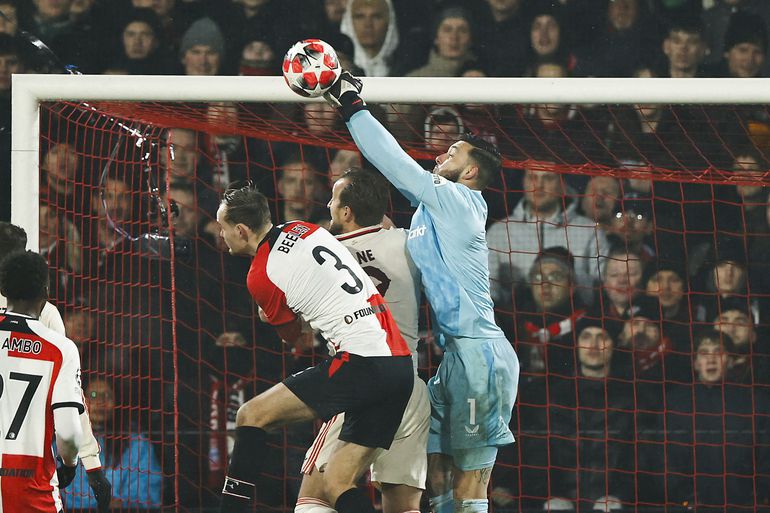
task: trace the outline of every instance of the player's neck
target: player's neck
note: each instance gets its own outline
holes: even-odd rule
[[[254,234],[249,240],[247,245],[249,257],[254,257],[258,250],[260,245],[264,239],[273,227],[273,223],[269,223],[265,228],[258,233]]]
[[[38,301],[16,300],[7,299],[7,312],[30,316],[30,317],[39,318],[44,302]]]

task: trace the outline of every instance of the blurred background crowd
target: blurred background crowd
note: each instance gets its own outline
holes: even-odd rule
[[[766,106],[572,105],[422,105],[372,105],[374,112],[425,167],[468,129],[497,144],[507,162],[497,182],[485,194],[490,210],[487,235],[492,293],[500,323],[523,363],[519,401],[512,428],[518,443],[502,451],[492,482],[495,510],[644,510],[753,511],[768,507],[770,484],[770,272],[770,192],[762,183],[768,167],[770,120]],[[226,256],[214,218],[222,190],[231,181],[253,180],[270,198],[275,220],[327,221],[331,185],[347,167],[368,165],[348,142],[339,116],[324,104],[264,105],[212,103],[189,106],[171,127],[167,116],[141,149],[103,117],[70,104],[46,104],[41,115],[40,249],[52,265],[52,297],[82,355],[87,399],[116,488],[116,507],[140,512],[178,503],[189,512],[217,504],[237,406],[268,385],[323,358],[325,344],[311,333],[289,348],[259,320],[244,284],[249,262]],[[765,75],[770,2],[763,0],[213,0],[0,0],[0,134],[3,195],[9,198],[10,74],[50,69],[20,31],[40,37],[64,61],[89,74],[279,75],[282,54],[295,40],[318,36],[335,46],[345,67],[362,76],[703,77],[751,78]],[[303,453],[313,438],[313,425],[276,433],[266,481],[258,496],[264,510],[292,511]],[[427,379],[440,361],[424,307],[420,371]],[[388,215],[398,227],[408,227],[412,207],[394,191]],[[82,476],[68,496],[70,507],[94,505]],[[268,128],[236,129],[254,119],[271,121]],[[10,218],[10,201],[2,200],[0,218]]]

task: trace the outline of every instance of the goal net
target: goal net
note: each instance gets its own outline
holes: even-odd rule
[[[493,511],[594,510],[662,511],[677,508],[717,511],[753,511],[767,506],[770,493],[769,304],[770,203],[768,185],[770,138],[769,88],[761,81],[450,79],[368,79],[364,86],[372,112],[426,170],[466,130],[498,145],[504,167],[484,195],[489,207],[490,282],[497,318],[521,360],[519,398],[511,425],[518,442],[500,450],[490,490]],[[279,78],[103,77],[14,76],[13,220],[27,229],[32,244],[50,260],[52,297],[81,353],[85,391],[103,459],[123,511],[216,511],[239,405],[271,385],[325,357],[325,343],[310,334],[288,347],[260,320],[244,283],[249,261],[228,256],[214,218],[220,197],[229,182],[251,182],[267,195],[277,223],[299,218],[326,224],[331,185],[348,167],[366,166],[337,113],[322,104],[297,100]],[[304,454],[319,425],[295,425],[272,435],[264,472],[258,491],[258,511],[293,511]],[[433,376],[442,356],[432,340],[428,305],[421,305],[420,374]],[[408,228],[413,207],[393,188],[387,214],[396,226]],[[70,511],[93,505],[84,474],[64,496]]]

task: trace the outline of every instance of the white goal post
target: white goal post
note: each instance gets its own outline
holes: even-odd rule
[[[27,230],[29,248],[37,249],[39,236],[39,106],[42,101],[199,101],[289,102],[316,101],[299,97],[286,86],[282,77],[230,77],[83,75],[48,75],[22,74],[12,76],[12,144],[11,151],[12,221]],[[645,79],[611,78],[364,78],[365,98],[369,103],[453,103],[520,104],[543,103],[578,104],[770,104],[770,79],[679,79],[661,78]]]

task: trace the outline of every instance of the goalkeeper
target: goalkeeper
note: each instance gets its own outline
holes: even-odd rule
[[[514,437],[508,426],[517,392],[519,369],[518,359],[511,345],[495,322],[489,288],[488,251],[485,240],[487,205],[481,193],[500,171],[501,158],[494,145],[468,134],[450,146],[447,152],[438,156],[432,173],[425,171],[402,150],[394,138],[369,112],[360,95],[363,82],[345,72],[325,96],[328,102],[339,108],[358,148],[417,208],[412,218],[407,247],[422,276],[422,284],[432,308],[439,343],[445,350],[444,359],[428,384],[432,413],[428,445],[428,485],[433,513],[464,512],[488,512],[487,488],[499,447],[513,443]]]

